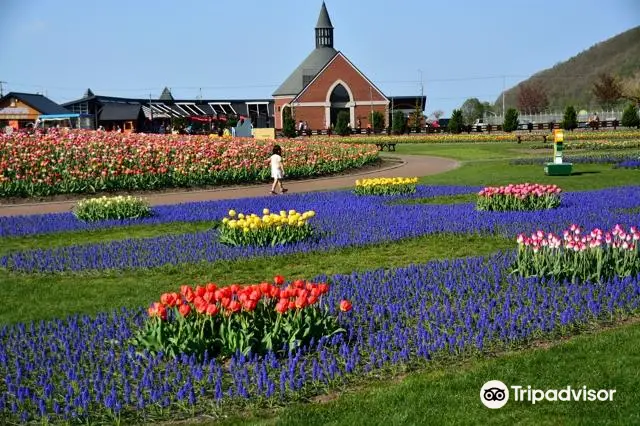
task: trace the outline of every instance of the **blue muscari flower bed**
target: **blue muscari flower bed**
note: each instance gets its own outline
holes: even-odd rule
[[[315,210],[316,216],[312,222],[322,237],[316,240],[272,247],[229,247],[217,242],[217,230],[144,239],[135,239],[15,252],[0,258],[0,267],[23,272],[50,272],[145,268],[263,256],[283,255],[301,252],[312,252],[367,245],[438,233],[466,234],[471,233],[490,233],[514,238],[519,232],[529,233],[541,229],[545,231],[559,233],[575,222],[587,229],[599,228],[608,229],[619,223],[629,226],[640,226],[640,213],[627,210],[640,206],[640,187],[634,186],[563,194],[560,207],[550,210],[523,212],[477,212],[473,203],[443,205],[405,204],[393,204],[388,201],[404,198],[418,198],[478,192],[481,187],[419,187],[414,195],[393,197],[357,196],[347,191],[308,193],[282,197],[260,198],[185,204],[177,206],[158,207],[153,218],[130,221],[111,221],[97,226],[110,227],[133,223],[154,223],[192,220],[210,220],[221,219],[231,207],[240,212],[260,212],[266,207],[273,211],[295,209],[300,211]],[[36,217],[2,218],[2,229],[24,235],[52,232],[56,229],[84,229],[95,226],[76,221],[69,215],[47,215]]]
[[[574,155],[564,156],[563,161],[568,163],[581,164],[617,164],[629,160],[634,161],[638,161],[638,154],[622,154],[610,153],[612,154],[586,155],[579,156]],[[545,158],[523,158],[510,161],[510,164],[515,165],[537,165],[535,164],[543,165],[554,160],[550,157]]]
[[[325,304],[332,310],[343,297],[353,301],[353,310],[347,314],[334,312],[347,333],[289,351],[287,355],[278,357],[271,353],[264,357],[238,355],[226,363],[211,358],[201,362],[185,356],[177,359],[140,352],[126,342],[144,320],[144,310],[123,310],[91,317],[75,316],[62,320],[1,326],[0,333],[0,423],[32,422],[111,423],[118,420],[124,424],[151,422],[164,418],[188,417],[204,412],[221,412],[228,406],[267,400],[276,403],[319,392],[329,386],[344,383],[354,377],[418,365],[432,360],[494,351],[546,337],[555,337],[578,330],[585,324],[637,313],[640,303],[640,277],[616,278],[600,284],[588,282],[559,282],[535,278],[523,278],[507,274],[514,254],[499,253],[493,256],[441,261],[388,270],[381,269],[330,277],[333,288]]]
[[[635,159],[628,159],[620,162],[614,167],[619,168],[636,169],[640,169],[640,158],[636,157]]]

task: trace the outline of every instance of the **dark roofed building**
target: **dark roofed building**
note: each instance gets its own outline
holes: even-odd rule
[[[161,126],[168,127],[173,119],[193,119],[200,121],[223,120],[231,116],[250,118],[255,128],[274,127],[274,117],[273,101],[268,99],[246,100],[207,100],[203,99],[189,100],[175,100],[169,89],[165,88],[159,98],[155,100],[136,98],[127,98],[96,95],[88,89],[83,98],[63,104],[73,112],[83,114],[93,114],[97,119],[94,127],[104,126],[107,130],[113,129],[117,126],[126,131],[155,131]]]
[[[47,115],[70,114],[69,110],[40,94],[36,94],[16,92],[11,92],[0,99],[0,128],[3,128],[7,125],[17,129],[26,127],[27,124],[35,122],[40,115]]]

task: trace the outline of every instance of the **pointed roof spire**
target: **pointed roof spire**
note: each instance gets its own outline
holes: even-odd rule
[[[93,92],[92,92],[90,88],[88,88],[84,94],[83,98],[87,98],[95,96]]]
[[[165,87],[162,92],[162,93],[159,98],[159,100],[169,101],[173,101],[174,99],[169,88],[167,87]]]
[[[332,29],[334,28],[332,25],[326,6],[324,1],[323,1],[321,9],[318,20],[316,25],[316,29],[324,28],[328,28]]]

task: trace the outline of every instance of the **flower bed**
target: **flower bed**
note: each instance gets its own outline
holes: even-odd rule
[[[314,232],[308,221],[316,215],[313,210],[300,213],[292,209],[288,211],[282,210],[276,214],[265,208],[261,217],[253,213],[245,215],[232,210],[228,211],[228,217],[224,217],[220,229],[219,241],[230,246],[271,246],[282,245],[305,240],[310,238]]]
[[[477,209],[485,211],[519,211],[549,209],[555,208],[559,206],[561,201],[560,198],[561,189],[555,185],[546,185],[525,183],[521,184],[493,187],[486,187],[478,193]]]
[[[595,150],[593,151],[604,150],[629,149],[640,148],[640,134],[636,134],[635,139],[625,140],[627,138],[617,139],[601,137],[597,138],[585,138],[571,139],[567,137],[567,133],[565,131],[565,141],[570,141],[570,143],[564,143],[563,147],[564,151],[579,150]],[[553,146],[551,142],[546,144],[535,145],[530,147],[532,149],[549,149]],[[597,133],[593,136],[598,136]]]
[[[616,168],[637,169],[640,169],[640,159],[628,159],[620,162],[615,165]]]
[[[453,134],[447,133],[440,133],[405,135],[383,135],[336,137],[314,137],[313,140],[338,140],[345,143],[363,144],[400,143],[416,144],[431,143],[461,143],[484,142],[515,142],[519,134],[524,139],[541,140],[543,135],[547,135],[550,142],[552,141],[552,136],[549,130],[537,131],[531,134],[527,131],[520,131],[509,133],[498,132],[468,133]],[[640,131],[628,130],[605,130],[601,131],[582,131],[564,132],[565,141],[603,141],[607,142],[617,140],[630,140],[640,138]],[[549,148],[550,143],[539,146]],[[571,144],[565,144],[566,148]]]
[[[174,357],[184,354],[194,355],[199,359],[218,356],[229,357],[239,352],[245,355],[252,354],[281,353],[285,347],[290,349],[333,336],[344,331],[325,307],[320,306],[323,296],[329,292],[329,285],[325,283],[312,283],[298,279],[283,289],[284,277],[276,275],[273,285],[265,282],[260,284],[243,286],[234,285],[218,289],[214,283],[194,287],[182,285],[179,293],[166,293],[148,309],[149,318],[133,340],[133,344],[156,354],[161,352]],[[351,310],[351,303],[344,299],[339,306],[343,312]]]
[[[579,164],[616,164],[629,161],[638,161],[638,154],[632,155],[634,154],[618,153],[619,154],[611,153],[604,154],[598,154],[582,155],[564,156],[563,161],[568,163]],[[549,157],[545,158],[523,158],[510,161],[510,164],[515,165],[543,165],[553,161],[553,157]]]
[[[133,190],[243,183],[267,180],[270,176],[268,161],[274,141],[247,139],[223,140],[197,136],[126,134],[84,131],[58,132],[52,131],[46,135],[30,136],[21,134],[0,136],[0,197],[45,195],[105,191]],[[362,166],[378,159],[378,152],[375,146],[357,146],[335,142],[285,140],[277,142],[282,146],[288,178],[310,177]]]
[[[372,374],[384,375],[444,357],[490,353],[547,336],[563,335],[599,320],[607,321],[638,312],[640,304],[640,282],[638,277],[617,278],[597,283],[570,283],[536,277],[524,278],[507,273],[515,256],[502,254],[486,258],[456,259],[400,268],[382,269],[330,277],[331,291],[325,295],[327,308],[345,331],[330,338],[325,337],[278,357],[274,354],[237,356],[226,362],[206,357],[200,361],[194,356],[173,357],[141,351],[129,341],[149,317],[144,311],[124,311],[101,314],[96,317],[75,316],[68,319],[0,327],[0,423],[11,424],[20,422],[49,423],[65,422],[93,424],[99,423],[144,424],[214,413],[223,415],[245,404],[278,404],[311,396]],[[340,313],[338,306],[342,299],[351,299],[354,308],[347,315]],[[328,277],[318,277],[314,282],[326,282]]]
[[[360,195],[403,195],[415,193],[418,178],[407,178],[395,177],[393,178],[377,178],[356,180],[356,185],[354,191],[355,194]]]
[[[609,233],[597,228],[586,234],[583,229],[574,224],[568,229],[564,231],[562,237],[554,234],[538,231],[529,237],[521,234],[517,237],[518,247],[518,256],[513,269],[514,273],[527,277],[531,276],[552,277],[558,280],[568,279],[572,281],[579,280],[583,282],[587,280],[598,282],[616,277],[638,276],[640,272],[640,253],[638,249],[640,237],[640,232],[633,226],[627,231],[618,224]]]
[[[549,210],[496,212],[478,211],[473,204],[438,205],[412,204],[389,205],[386,197],[361,197],[347,191],[323,192],[291,195],[281,199],[274,197],[196,203],[174,206],[154,207],[154,216],[139,222],[157,223],[161,221],[217,221],[232,208],[242,211],[259,211],[265,206],[274,211],[294,208],[300,211],[307,209],[315,211],[317,220],[313,225],[318,237],[294,243],[270,247],[242,246],[233,247],[219,243],[217,230],[179,235],[75,245],[45,249],[18,251],[0,257],[0,267],[23,272],[47,272],[150,268],[187,263],[225,261],[235,259],[333,250],[347,247],[362,246],[439,233],[443,234],[488,233],[510,237],[521,232],[534,232],[537,228],[559,233],[573,222],[578,222],[589,228],[611,228],[617,223],[640,225],[640,217],[635,209],[640,205],[640,187],[632,186],[592,191],[564,193],[559,208]],[[65,215],[13,218],[0,218],[0,225],[9,232],[32,234],[40,229],[50,233],[55,225],[65,229],[74,229],[73,217],[70,213]],[[414,198],[477,192],[479,187],[420,187],[409,198]],[[83,230],[88,226],[79,221]]]
[[[110,197],[102,196],[104,197],[83,200],[79,201],[76,205],[73,211],[74,215],[79,219],[87,222],[113,219],[117,220],[128,219],[136,219],[151,216],[151,209],[147,201],[139,197],[127,196],[122,196]]]

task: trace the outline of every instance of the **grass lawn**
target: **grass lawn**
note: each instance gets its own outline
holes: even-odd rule
[[[361,248],[349,248],[329,252],[300,254],[278,257],[275,261],[270,258],[257,258],[245,260],[167,267],[147,270],[100,272],[76,274],[15,274],[0,270],[0,281],[3,287],[4,306],[13,306],[12,309],[0,310],[0,323],[7,323],[64,317],[70,314],[80,313],[93,314],[122,307],[148,306],[151,302],[157,300],[162,292],[176,291],[182,283],[197,284],[214,281],[218,284],[255,283],[270,279],[278,274],[293,278],[310,278],[323,274],[327,275],[387,267],[405,266],[414,263],[424,263],[430,260],[488,254],[514,248],[514,241],[502,238],[459,235],[446,236],[447,244],[441,244],[444,236],[432,235],[418,238]]]
[[[637,388],[640,377],[640,355],[637,350],[637,343],[640,339],[640,326],[637,322],[576,337],[564,342],[544,342],[537,348],[503,354],[499,357],[434,364],[404,378],[376,380],[363,388],[334,395],[335,399],[322,403],[316,402],[294,405],[275,412],[257,412],[253,416],[231,419],[227,424],[333,425],[431,424],[554,425],[628,425],[640,423],[640,413],[637,409]],[[488,380],[500,380],[508,386],[517,385],[539,389],[581,388],[585,385],[590,389],[616,389],[612,402],[540,402],[534,405],[515,401],[512,392],[508,403],[501,409],[492,410],[483,406],[479,398],[480,387]]]
[[[637,410],[640,363],[637,347],[640,340],[640,323],[631,323],[608,330],[598,328],[591,334],[576,337],[567,342],[548,341],[536,348],[516,351],[479,359],[438,361],[400,378],[365,378],[337,393],[322,397],[323,401],[291,405],[272,411],[258,411],[230,419],[229,423],[329,424],[640,424],[640,416]],[[77,274],[19,274],[0,269],[4,309],[0,309],[0,325],[65,317],[71,314],[93,314],[123,307],[147,306],[163,292],[177,289],[182,283],[256,283],[280,274],[292,279],[401,266],[437,259],[482,255],[515,248],[515,240],[486,235],[468,235],[452,236],[432,235],[384,244],[323,252],[167,267],[148,270],[92,272]],[[569,177],[545,176],[542,165],[509,165],[510,158],[550,156],[551,150],[530,151],[530,143],[496,143],[434,144],[399,144],[398,153],[450,157],[464,162],[460,168],[442,174],[420,178],[420,184],[478,186],[530,182],[556,184],[566,191],[585,190],[624,185],[640,185],[640,170],[613,169],[609,164],[574,164],[574,175]],[[478,397],[481,385],[489,379],[497,379],[509,384],[531,385],[537,388],[574,387],[615,388],[618,392],[614,403],[543,403],[534,405],[511,402],[502,410],[490,410],[481,405]],[[126,227],[104,230],[74,232],[27,237],[0,238],[0,256],[12,251],[133,238],[147,238],[161,235],[199,232],[215,226],[214,221]],[[475,194],[459,195],[406,201],[411,203],[440,204],[474,202]]]
[[[512,165],[507,161],[490,161],[485,162],[467,163],[458,168],[441,174],[421,177],[418,183],[432,185],[505,185],[511,183],[522,183],[526,182],[548,184],[556,184],[566,191],[575,191],[604,188],[615,186],[634,185],[640,185],[640,172],[633,170],[614,169],[611,165],[603,164],[574,164],[572,176],[545,176],[542,165]]]
[[[32,249],[47,249],[56,247],[80,244],[89,244],[93,243],[127,239],[150,238],[165,235],[171,235],[193,233],[210,229],[217,226],[218,222],[180,222],[152,225],[136,225],[97,230],[65,232],[64,235],[56,234],[46,234],[30,236],[10,237],[0,238],[0,256],[16,251]]]

